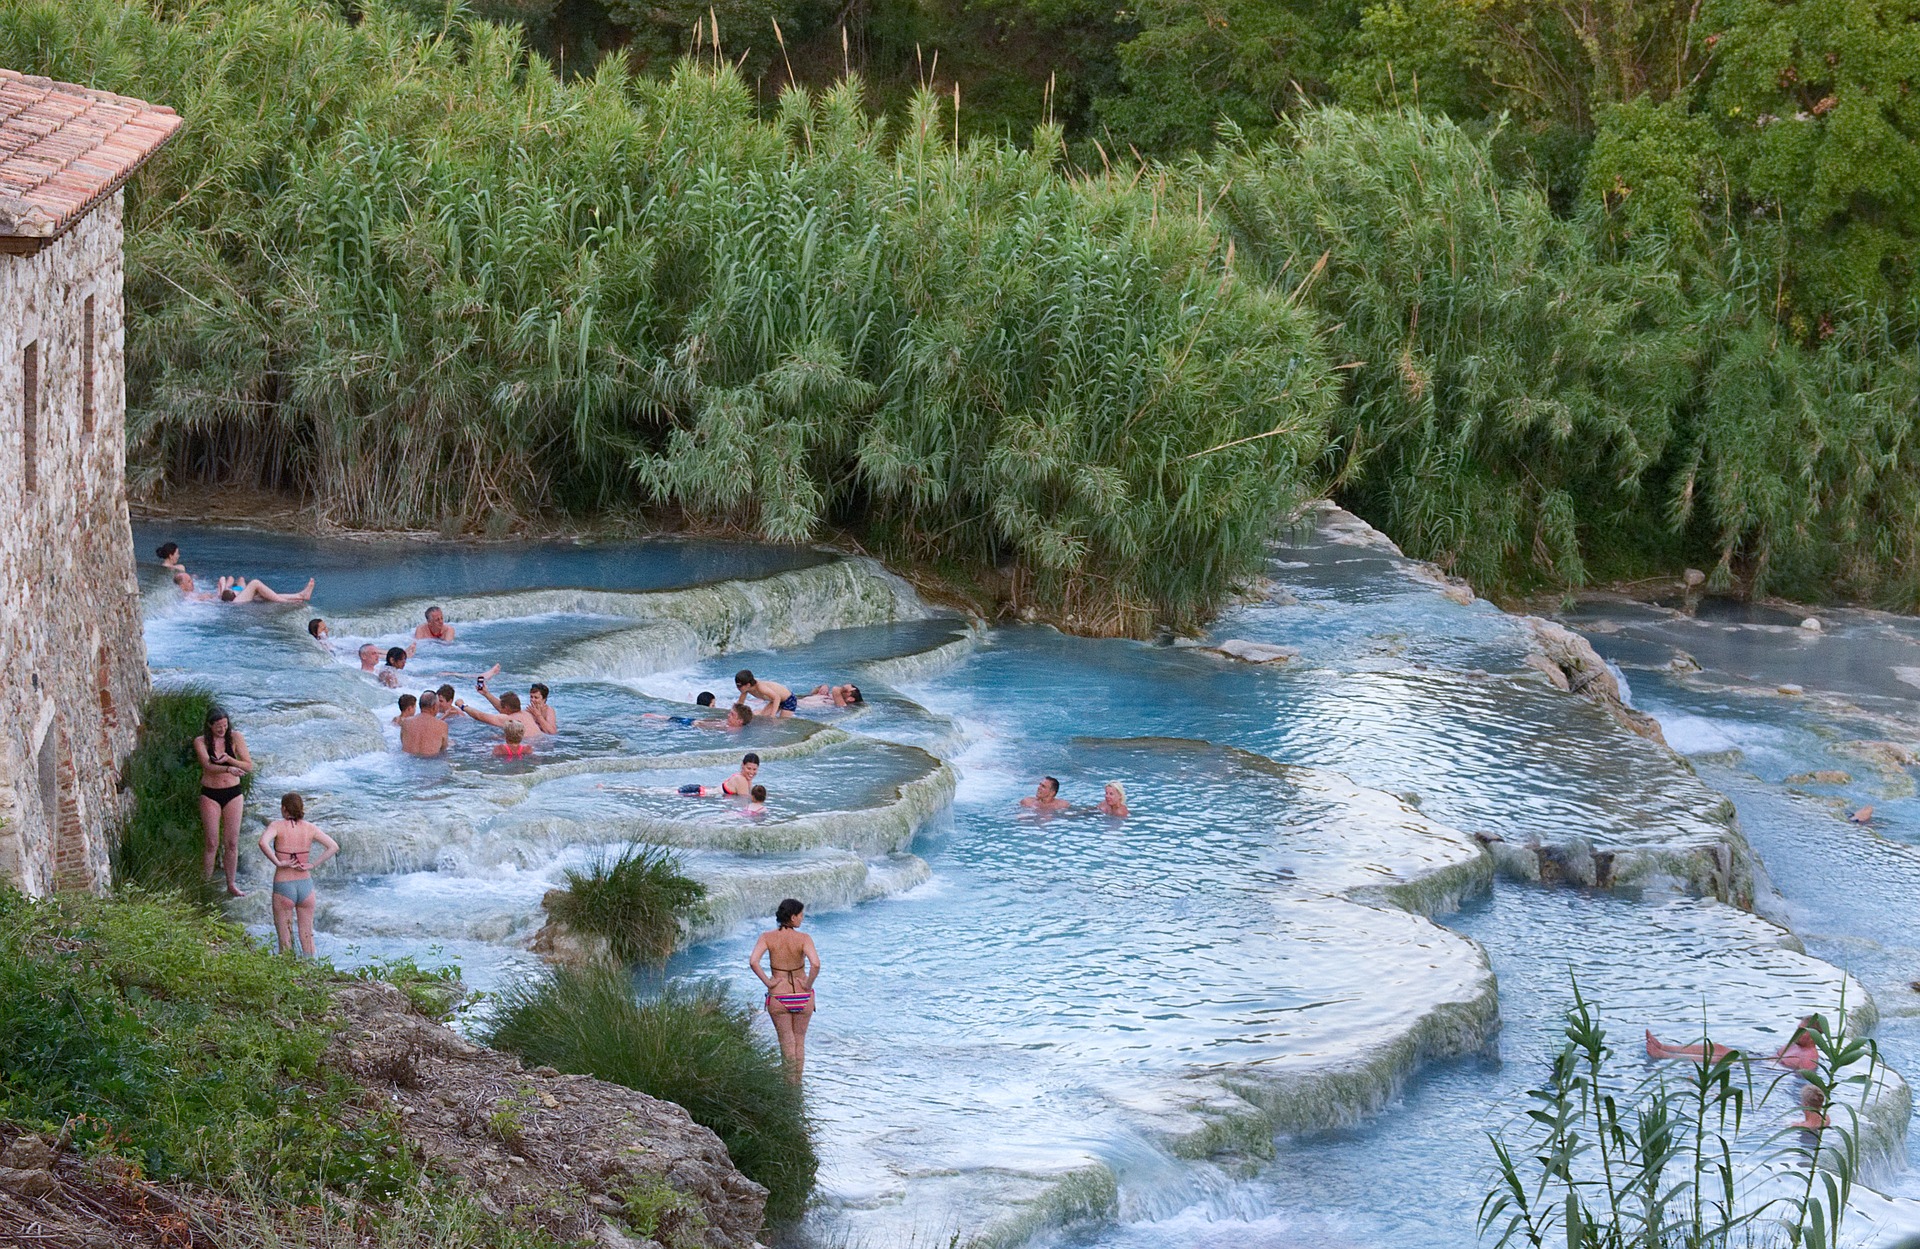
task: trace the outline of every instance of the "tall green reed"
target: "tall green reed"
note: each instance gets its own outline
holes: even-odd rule
[[[629,78],[617,63],[564,83],[508,30],[472,21],[427,24],[374,3],[355,26],[300,0],[187,0],[157,8],[129,0],[29,1],[0,13],[0,60],[173,104],[188,120],[182,135],[135,184],[129,217],[130,415],[135,484],[149,492],[253,484],[303,491],[327,517],[361,525],[500,531],[540,512],[666,511],[788,542],[847,528],[888,555],[968,570],[1010,569],[1013,598],[1100,633],[1195,623],[1257,565],[1276,519],[1309,491],[1330,395],[1311,314],[1239,276],[1212,221],[1123,183],[1063,178],[1059,133],[1042,130],[1030,150],[999,142],[953,146],[951,104],[923,92],[897,121],[869,115],[857,80],[817,96],[794,90],[762,121],[738,75],[684,63],[666,80]]]
[[[1716,1249],[1773,1244],[1799,1249],[1833,1249],[1861,1166],[1860,1110],[1880,1074],[1878,1052],[1870,1040],[1846,1035],[1843,1026],[1817,1015],[1802,1024],[1815,1041],[1814,1068],[1762,1078],[1751,1057],[1701,1038],[1701,1056],[1675,1075],[1663,1068],[1650,1074],[1624,1072],[1597,1014],[1575,981],[1561,1048],[1542,1087],[1531,1091],[1518,1145],[1504,1132],[1490,1133],[1496,1175],[1480,1210],[1480,1230],[1501,1249],[1566,1245],[1570,1249]],[[1750,1117],[1780,1108],[1782,1088],[1801,1089],[1797,1104],[1824,1114],[1824,1128],[1780,1127],[1756,1141],[1742,1139]]]

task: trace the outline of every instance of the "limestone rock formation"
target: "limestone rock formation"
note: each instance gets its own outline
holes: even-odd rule
[[[1625,705],[1617,679],[1585,637],[1557,623],[1533,616],[1518,616],[1518,620],[1529,630],[1531,647],[1526,663],[1542,672],[1559,688],[1583,695],[1601,704],[1617,721],[1635,733],[1665,745],[1665,738],[1656,719]]]

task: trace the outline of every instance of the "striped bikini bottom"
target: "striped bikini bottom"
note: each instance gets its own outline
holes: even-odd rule
[[[793,994],[768,994],[769,1008],[776,1004],[790,1013],[803,1013],[813,1005],[815,995],[810,991]]]

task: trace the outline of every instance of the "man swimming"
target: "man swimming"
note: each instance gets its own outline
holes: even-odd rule
[[[1050,813],[1062,812],[1071,809],[1071,804],[1059,798],[1059,780],[1050,776],[1045,776],[1039,782],[1035,795],[1021,799],[1019,805],[1036,811]]]
[[[433,757],[447,751],[450,737],[446,722],[433,712],[438,697],[433,691],[425,691],[419,697],[419,713],[403,721],[400,726],[401,749],[407,754],[422,757]]]
[[[452,642],[457,638],[456,630],[445,622],[444,614],[440,606],[433,606],[426,609],[424,623],[415,628],[413,635],[416,640],[432,640],[442,642]]]
[[[358,649],[357,653],[361,672],[367,674],[377,676],[377,671],[381,656],[380,649],[374,643],[364,643]]]
[[[791,716],[797,711],[798,700],[791,690],[778,683],[757,678],[750,670],[743,669],[736,673],[735,680],[739,700],[743,701],[748,698],[758,699],[766,705],[761,714],[770,712],[779,717]]]
[[[731,731],[739,731],[752,723],[755,714],[752,709],[742,702],[730,707],[724,718],[706,718],[692,721],[692,727],[712,729],[716,728]]]
[[[820,685],[808,694],[799,697],[797,705],[811,708],[846,708],[864,703],[863,695],[857,685],[848,683],[840,685]]]

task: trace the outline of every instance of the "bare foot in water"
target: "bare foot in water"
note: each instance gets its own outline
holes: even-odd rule
[[[299,601],[310,601],[315,587],[315,580],[310,577],[303,590],[293,597]]]

